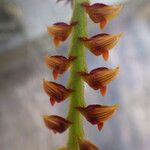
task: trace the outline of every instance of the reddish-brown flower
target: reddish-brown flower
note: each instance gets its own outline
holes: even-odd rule
[[[63,133],[66,129],[67,131],[67,129],[71,124],[71,122],[70,121],[63,118],[59,116],[53,115],[47,116],[49,115],[45,115],[44,117],[43,115],[44,122],[45,124],[48,129],[53,130],[54,133],[58,133],[56,132],[61,133]]]
[[[47,64],[49,68],[53,70],[53,76],[55,80],[58,78],[58,74],[63,74],[69,67],[71,63],[75,60],[76,56],[71,56],[68,58],[67,58],[63,56],[58,56],[58,55],[56,56],[46,56],[45,59],[45,63]]]
[[[67,98],[69,97],[69,96],[73,91],[72,89],[68,89],[64,87],[64,86],[57,83],[45,80],[43,80],[43,87],[48,96],[50,96],[50,100],[52,107],[55,103],[55,102],[59,103],[63,101]]]
[[[78,23],[72,23],[69,25],[63,22],[59,22],[52,25],[53,26],[49,26],[47,27],[48,33],[49,35],[53,37],[53,40],[56,47],[58,47],[60,43],[61,42],[65,41],[67,39],[71,32],[73,26],[74,26]]]
[[[96,90],[100,89],[101,95],[104,96],[106,95],[106,88],[109,83],[116,77],[119,71],[119,67],[118,67],[114,69],[110,69],[103,67],[99,68],[93,70],[89,73],[83,72],[79,72],[79,74],[82,78],[89,86],[95,90]]]
[[[123,33],[119,33],[115,35],[113,35],[102,33],[103,34],[99,34],[91,37],[91,38],[82,37],[78,38],[84,43],[85,47],[87,47],[93,54],[97,56],[102,55],[104,59],[104,60],[108,60],[109,56],[109,50],[111,50],[117,43],[122,34]]]
[[[103,29],[107,24],[107,23],[118,15],[122,8],[122,5],[112,5],[112,6],[104,4],[98,3],[92,4],[94,5],[90,5],[87,3],[83,3],[82,5],[86,10],[87,13],[94,23],[100,23],[100,28]]]
[[[80,112],[91,124],[96,125],[97,125],[99,130],[101,130],[104,124],[104,122],[111,118],[113,114],[116,110],[118,107],[118,105],[116,104],[111,106],[95,105],[90,105],[86,107],[77,107],[77,110],[80,111]]]
[[[79,143],[80,150],[99,150],[99,148],[89,141],[85,140],[80,140]]]

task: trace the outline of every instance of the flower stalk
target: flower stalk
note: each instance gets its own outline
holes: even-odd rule
[[[79,39],[79,37],[86,36],[87,36],[87,18],[86,13],[83,9],[81,5],[84,2],[88,2],[88,0],[74,0],[73,3],[73,11],[72,22],[77,22],[77,24],[74,28],[72,34],[72,39],[69,52],[69,55],[77,57],[75,61],[72,64],[70,72],[69,87],[70,88],[75,90],[76,91],[72,93],[70,97],[70,105],[69,110],[68,119],[73,122],[73,123],[70,128],[69,132],[68,145],[68,149],[75,150],[79,150],[78,139],[80,139],[84,137],[84,133],[82,125],[81,117],[78,111],[76,111],[75,107],[80,106],[84,106],[85,102],[84,101],[84,85],[83,81],[79,75],[76,73],[82,71],[86,71],[87,65],[86,66],[85,49],[83,44]]]

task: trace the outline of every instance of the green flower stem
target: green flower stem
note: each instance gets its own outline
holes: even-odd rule
[[[80,42],[79,37],[87,36],[87,18],[85,10],[81,7],[81,3],[86,2],[88,2],[88,0],[74,0],[73,3],[73,11],[72,22],[77,22],[77,25],[74,27],[72,35],[72,39],[69,52],[69,55],[73,56],[77,56],[77,59],[73,62],[70,73],[69,86],[69,88],[76,90],[71,94],[70,99],[70,108],[68,116],[68,119],[73,122],[73,123],[70,128],[69,132],[68,145],[69,150],[79,150],[78,139],[82,139],[84,136],[84,132],[81,117],[79,113],[79,112],[74,108],[78,106],[82,106],[85,104],[84,99],[84,84],[81,78],[77,73],[78,72],[87,70],[86,69],[86,64],[85,51],[84,46],[82,42]]]

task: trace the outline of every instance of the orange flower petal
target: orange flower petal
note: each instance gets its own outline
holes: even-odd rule
[[[67,129],[71,124],[71,122],[70,121],[63,118],[59,116],[53,115],[50,116],[46,115],[42,117],[44,118],[43,119],[45,124],[48,129],[53,130],[54,133],[58,133],[56,132],[61,133],[63,133],[66,129],[67,131]]]
[[[117,43],[122,34],[123,33],[119,33],[115,35],[111,35],[104,33],[100,34],[99,34],[92,37],[90,38],[82,37],[78,38],[84,43],[85,47],[87,47],[93,54],[97,56],[102,55],[104,59],[104,60],[108,60],[109,56],[109,50],[111,50]]]
[[[96,3],[91,5],[88,3],[83,3],[82,5],[86,10],[86,11],[91,19],[94,23],[100,23],[100,28],[102,29],[106,26],[107,22],[113,19],[118,15],[122,8],[122,5],[108,5],[100,3]]]
[[[68,98],[73,91],[72,89],[68,89],[64,87],[64,86],[57,83],[45,80],[43,80],[43,86],[44,90],[49,97],[50,95],[50,101],[52,105],[52,107],[55,103],[55,102],[59,103],[63,101]]]
[[[90,105],[86,107],[77,107],[77,109],[91,124],[95,125],[95,124],[97,125],[99,130],[101,130],[104,124],[104,122],[111,118],[114,113],[118,108],[119,106],[116,104],[111,106],[95,105]]]
[[[99,150],[99,148],[89,141],[85,140],[80,140],[79,143],[80,150]]]
[[[114,80],[117,75],[119,71],[119,67],[118,67],[115,69],[110,69],[103,67],[99,68],[97,68],[93,70],[89,73],[83,72],[79,72],[79,74],[82,78],[89,86],[95,90],[101,89],[100,90],[100,91],[103,97],[104,96],[106,95],[106,90],[107,86],[110,82]]]
[[[53,70],[53,76],[55,80],[57,79],[59,74],[63,74],[69,67],[71,64],[76,58],[76,56],[69,56],[69,58],[67,58],[63,56],[55,55],[57,56],[46,56],[45,58],[45,62],[48,66],[49,68]]]
[[[49,35],[53,37],[53,40],[56,47],[59,46],[60,42],[62,42],[66,40],[70,34],[73,26],[74,26],[78,23],[74,22],[76,23],[72,23],[69,25],[63,22],[59,22],[52,25],[53,26],[49,26],[47,27],[48,33]]]

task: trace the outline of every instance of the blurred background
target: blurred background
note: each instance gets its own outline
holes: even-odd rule
[[[64,101],[61,105],[56,103],[55,107],[51,107],[47,95],[43,92],[42,85],[42,78],[52,80],[51,72],[44,63],[43,59],[46,54],[61,54],[67,57],[67,52],[69,39],[61,45],[61,47],[56,49],[46,31],[46,26],[59,21],[69,22],[71,15],[71,9],[69,4],[65,6],[63,2],[56,4],[54,0],[0,0],[0,150],[54,150],[64,145],[67,139],[67,133],[59,135],[55,135],[45,127],[42,118],[42,114],[57,114],[65,117],[67,114],[68,101]],[[108,88],[107,96],[103,98],[100,96],[98,91],[94,91],[85,84],[85,96],[88,104],[96,103],[107,104],[120,103],[120,109],[112,119],[106,123],[102,131],[99,133],[96,126],[91,126],[88,122],[84,121],[87,138],[97,145],[103,150],[149,150],[150,144],[150,67],[150,0],[122,0],[124,7],[121,14],[109,24],[103,32],[111,33],[124,32],[123,36],[117,45],[111,52],[109,61],[105,62],[99,57],[96,58],[87,50],[87,58],[89,70],[102,66],[113,68],[119,65],[121,69],[120,74],[117,79],[112,82]],[[101,32],[96,24],[95,24],[88,18],[88,28],[90,36]],[[68,72],[59,78],[58,83],[65,84],[69,74]],[[120,0],[104,0],[108,4],[118,3]],[[93,0],[92,3],[97,2],[104,2],[101,0]]]

